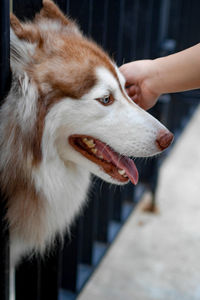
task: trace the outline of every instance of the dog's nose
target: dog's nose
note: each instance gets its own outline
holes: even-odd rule
[[[158,135],[157,140],[156,138],[156,143],[160,150],[164,150],[165,149],[172,143],[174,135],[170,132],[165,130],[161,130]]]

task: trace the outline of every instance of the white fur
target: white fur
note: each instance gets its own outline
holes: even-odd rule
[[[11,68],[13,72],[17,72],[19,74],[24,75],[24,67],[30,62],[31,58],[34,53],[36,45],[37,44],[26,42],[28,41],[21,40],[17,37],[11,27],[10,34],[10,38],[11,58],[10,62],[11,64]]]

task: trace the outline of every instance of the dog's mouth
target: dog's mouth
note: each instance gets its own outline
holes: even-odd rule
[[[138,180],[138,173],[137,169],[133,160],[128,157],[121,155],[116,152],[109,146],[101,141],[90,136],[82,135],[71,135],[69,138],[69,142],[72,147],[79,152],[88,159],[100,166],[100,168],[114,179],[120,182],[129,182],[129,178],[133,184],[137,184]]]

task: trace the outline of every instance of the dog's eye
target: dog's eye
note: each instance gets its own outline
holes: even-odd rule
[[[100,102],[102,104],[106,106],[107,105],[109,105],[113,103],[114,99],[112,95],[108,95],[106,96],[105,96],[101,98],[97,98],[96,100]]]

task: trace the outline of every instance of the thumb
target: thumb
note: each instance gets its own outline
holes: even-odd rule
[[[129,64],[126,64],[122,65],[119,69],[122,74],[124,77],[126,81],[126,88],[132,85],[136,84],[136,81],[133,70],[131,68],[130,70]]]

